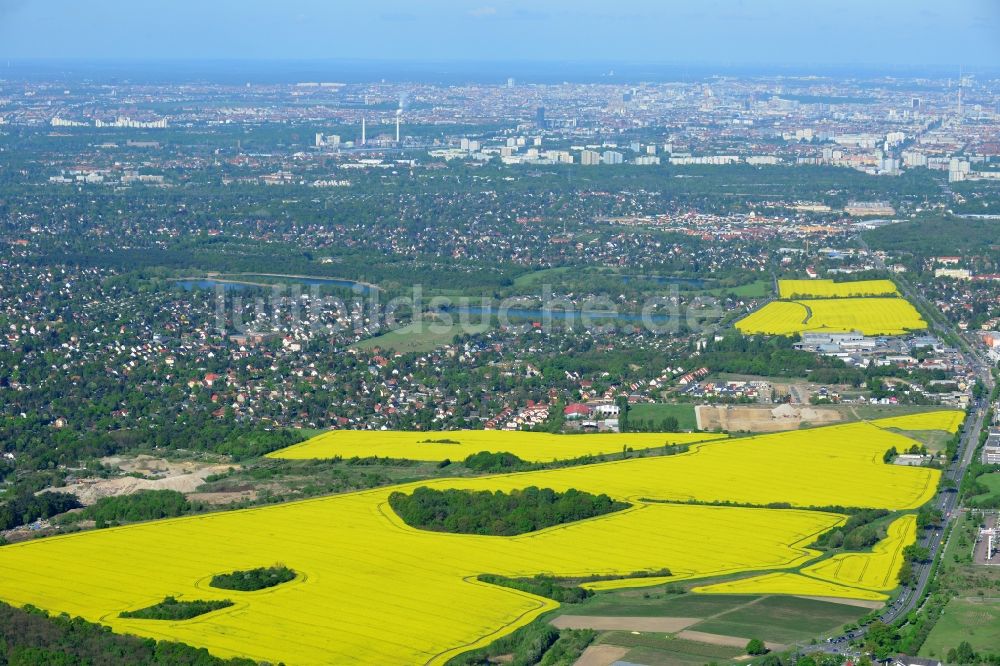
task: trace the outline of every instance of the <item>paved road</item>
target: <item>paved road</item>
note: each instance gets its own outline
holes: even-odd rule
[[[978,444],[979,433],[982,427],[988,403],[985,399],[976,403],[973,412],[967,420],[959,450],[959,460],[944,472],[944,477],[953,479],[959,487]],[[882,622],[891,623],[904,616],[915,609],[931,576],[932,563],[915,565],[914,570],[917,579],[916,586],[905,588],[897,599],[883,610],[879,617]],[[958,492],[951,490],[945,490],[936,496],[934,505],[941,509],[944,519],[943,526],[934,530],[922,530],[917,542],[928,549],[933,562],[942,546],[942,539],[952,521],[960,514],[957,505]],[[861,628],[855,631],[833,637],[830,642],[801,648],[801,652],[815,652],[838,653],[845,651],[850,641],[862,637],[867,629]]]
[[[989,402],[985,398],[976,401],[966,422],[958,451],[959,459],[944,472],[945,477],[954,480],[956,487],[960,486],[977,447]],[[914,571],[917,581],[915,586],[905,588],[899,597],[881,612],[879,619],[886,623],[894,622],[916,608],[930,579],[933,564],[915,565]],[[945,521],[939,530],[923,530],[917,542],[928,549],[933,561],[942,546],[942,539],[948,528],[960,512],[957,506],[958,494],[957,490],[944,490],[935,497],[934,503],[942,512]],[[897,281],[905,297],[923,306],[931,320],[929,324],[940,332],[955,330],[943,315],[904,279],[897,277]],[[965,360],[989,389],[993,388],[992,366],[968,339],[959,334]],[[802,652],[816,652],[839,653],[847,650],[849,642],[864,635],[866,629],[862,629],[833,637],[830,643],[802,647]],[[870,252],[867,243],[858,235],[858,240],[862,247]],[[873,255],[878,267],[884,269],[884,261]]]

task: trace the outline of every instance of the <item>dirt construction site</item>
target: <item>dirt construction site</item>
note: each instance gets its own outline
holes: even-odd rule
[[[773,432],[798,429],[804,424],[814,425],[831,424],[843,420],[842,416],[837,410],[798,405],[782,404],[777,406],[763,405],[698,405],[695,410],[698,429],[707,431],[720,430],[735,432],[752,432],[756,433]]]
[[[128,495],[144,490],[173,490],[187,494],[192,492],[204,483],[208,476],[228,471],[233,465],[213,464],[191,461],[174,461],[143,455],[132,458],[113,457],[102,459],[103,464],[119,469],[127,475],[110,478],[85,478],[56,490],[76,495],[83,504],[90,505],[104,497]]]

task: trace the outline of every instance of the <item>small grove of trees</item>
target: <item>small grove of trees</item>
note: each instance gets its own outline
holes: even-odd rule
[[[764,642],[760,639],[754,638],[749,641],[746,646],[746,652],[751,655],[757,656],[765,654],[769,651]]]
[[[36,520],[48,518],[81,506],[76,496],[68,493],[50,492],[45,492],[37,495],[26,493],[19,495],[0,506],[0,530],[5,530],[32,523]]]
[[[875,621],[869,625],[868,629],[865,635],[865,647],[867,652],[873,654],[875,660],[879,661],[883,661],[889,658],[897,648],[897,644],[899,639],[899,634],[896,628],[880,621]]]
[[[222,589],[241,591],[255,591],[276,586],[294,579],[296,575],[294,571],[282,565],[278,564],[271,567],[264,567],[216,575],[210,580],[210,586]]]
[[[196,648],[180,643],[147,639],[113,633],[100,625],[64,615],[50,616],[44,611],[28,606],[18,609],[0,602],[0,664],[42,664],[49,666],[84,664],[116,664],[122,666],[253,666],[257,663],[248,659],[225,660],[211,655],[205,648]]]
[[[912,544],[905,547],[902,552],[905,560],[918,563],[926,563],[930,561],[931,557],[929,549],[926,547],[915,544]]]
[[[968,641],[962,641],[959,645],[948,650],[946,657],[948,664],[969,664],[978,663],[979,657]]]
[[[972,508],[993,510],[1000,507],[1000,493],[993,493],[990,487],[983,483],[981,479],[987,474],[1000,472],[1000,465],[988,465],[977,462],[973,462],[969,467],[962,483],[961,492],[964,504]]]
[[[525,467],[527,463],[516,455],[508,452],[493,452],[483,451],[467,457],[464,462],[469,469],[482,472],[504,472],[517,470]]]
[[[520,578],[516,579],[498,575],[488,574],[482,574],[477,578],[483,582],[503,586],[552,599],[561,603],[578,603],[592,596],[593,592],[585,588],[560,584],[559,580],[553,577],[544,575],[537,575],[531,578]]]
[[[911,561],[907,560],[904,560],[897,574],[897,581],[902,586],[912,586],[916,581],[916,576]]]
[[[612,500],[607,494],[595,495],[574,489],[564,492],[530,487],[510,493],[448,489],[443,491],[419,486],[410,495],[394,491],[389,498],[390,507],[408,524],[417,528],[453,533],[510,536],[537,530],[552,526],[602,515],[627,508],[629,504]]]
[[[207,613],[234,605],[231,600],[203,600],[181,601],[172,596],[166,596],[164,600],[154,605],[134,611],[123,611],[118,615],[123,618],[165,620],[184,620],[193,618]]]
[[[871,523],[889,515],[889,511],[882,509],[859,510],[851,515],[842,527],[824,533],[814,542],[813,547],[824,549],[842,548],[846,550],[862,550],[875,544],[881,537],[881,531]]]
[[[132,495],[102,498],[79,513],[67,518],[71,520],[89,519],[95,521],[98,527],[103,527],[117,523],[160,519],[179,516],[197,510],[201,506],[191,504],[182,493],[171,490],[143,490]]]
[[[916,522],[918,528],[923,529],[933,527],[939,527],[943,520],[943,515],[940,509],[925,503],[918,511]]]
[[[544,620],[537,620],[481,648],[465,652],[454,657],[447,662],[447,666],[486,666],[500,662],[521,666],[532,664],[543,664],[550,666],[573,664],[584,650],[596,637],[597,632],[587,629],[580,630],[568,629],[559,630]]]
[[[915,544],[911,544],[903,549],[904,560],[897,575],[897,579],[900,585],[907,586],[911,586],[917,582],[916,574],[914,568],[914,564],[919,564],[926,563],[931,561],[931,555],[928,548]]]
[[[800,377],[808,375],[812,381],[825,384],[846,383],[857,385],[861,383],[863,373],[857,369],[848,367],[841,359],[821,356],[792,348],[795,341],[792,337],[772,336],[743,336],[734,332],[726,335],[722,340],[713,340],[708,342],[699,362],[715,371],[766,376],[789,377]]]
[[[904,451],[905,454],[912,455],[927,455],[928,451],[926,445],[920,445],[914,444]],[[883,462],[888,464],[893,462],[900,454],[894,445],[886,451],[883,456]]]
[[[647,419],[637,420],[629,415],[626,426],[628,432],[676,432],[680,430],[679,420],[673,416],[668,416],[658,421],[651,419]],[[619,419],[619,425],[621,430],[621,422]]]

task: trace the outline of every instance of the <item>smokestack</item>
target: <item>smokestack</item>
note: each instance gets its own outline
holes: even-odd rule
[[[366,129],[365,118],[363,115],[362,119],[361,134],[361,144],[364,145],[366,144]]]
[[[398,109],[396,113],[396,143],[399,144],[400,142],[400,125],[402,109]]]

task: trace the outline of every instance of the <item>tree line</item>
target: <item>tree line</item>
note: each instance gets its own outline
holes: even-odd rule
[[[182,493],[172,490],[142,490],[131,495],[108,497],[102,498],[79,513],[67,518],[72,521],[81,520],[94,520],[99,528],[118,523],[160,519],[181,516],[202,507],[190,504]]]
[[[49,616],[46,612],[30,606],[19,609],[0,602],[0,666],[26,666],[30,665],[59,666],[97,666],[101,664],[115,664],[123,666],[254,666],[257,662],[247,659],[222,659],[214,656],[203,648],[197,648],[181,643],[115,634],[103,626],[65,615]]]
[[[12,499],[0,505],[0,530],[6,530],[29,524],[40,519],[46,519],[82,506],[75,495],[58,492],[46,492],[36,495],[27,492],[23,492]]]
[[[167,596],[160,602],[151,606],[133,611],[123,611],[118,615],[123,618],[166,620],[174,621],[190,619],[207,613],[235,605],[229,600],[203,600],[181,601],[172,596]]]

